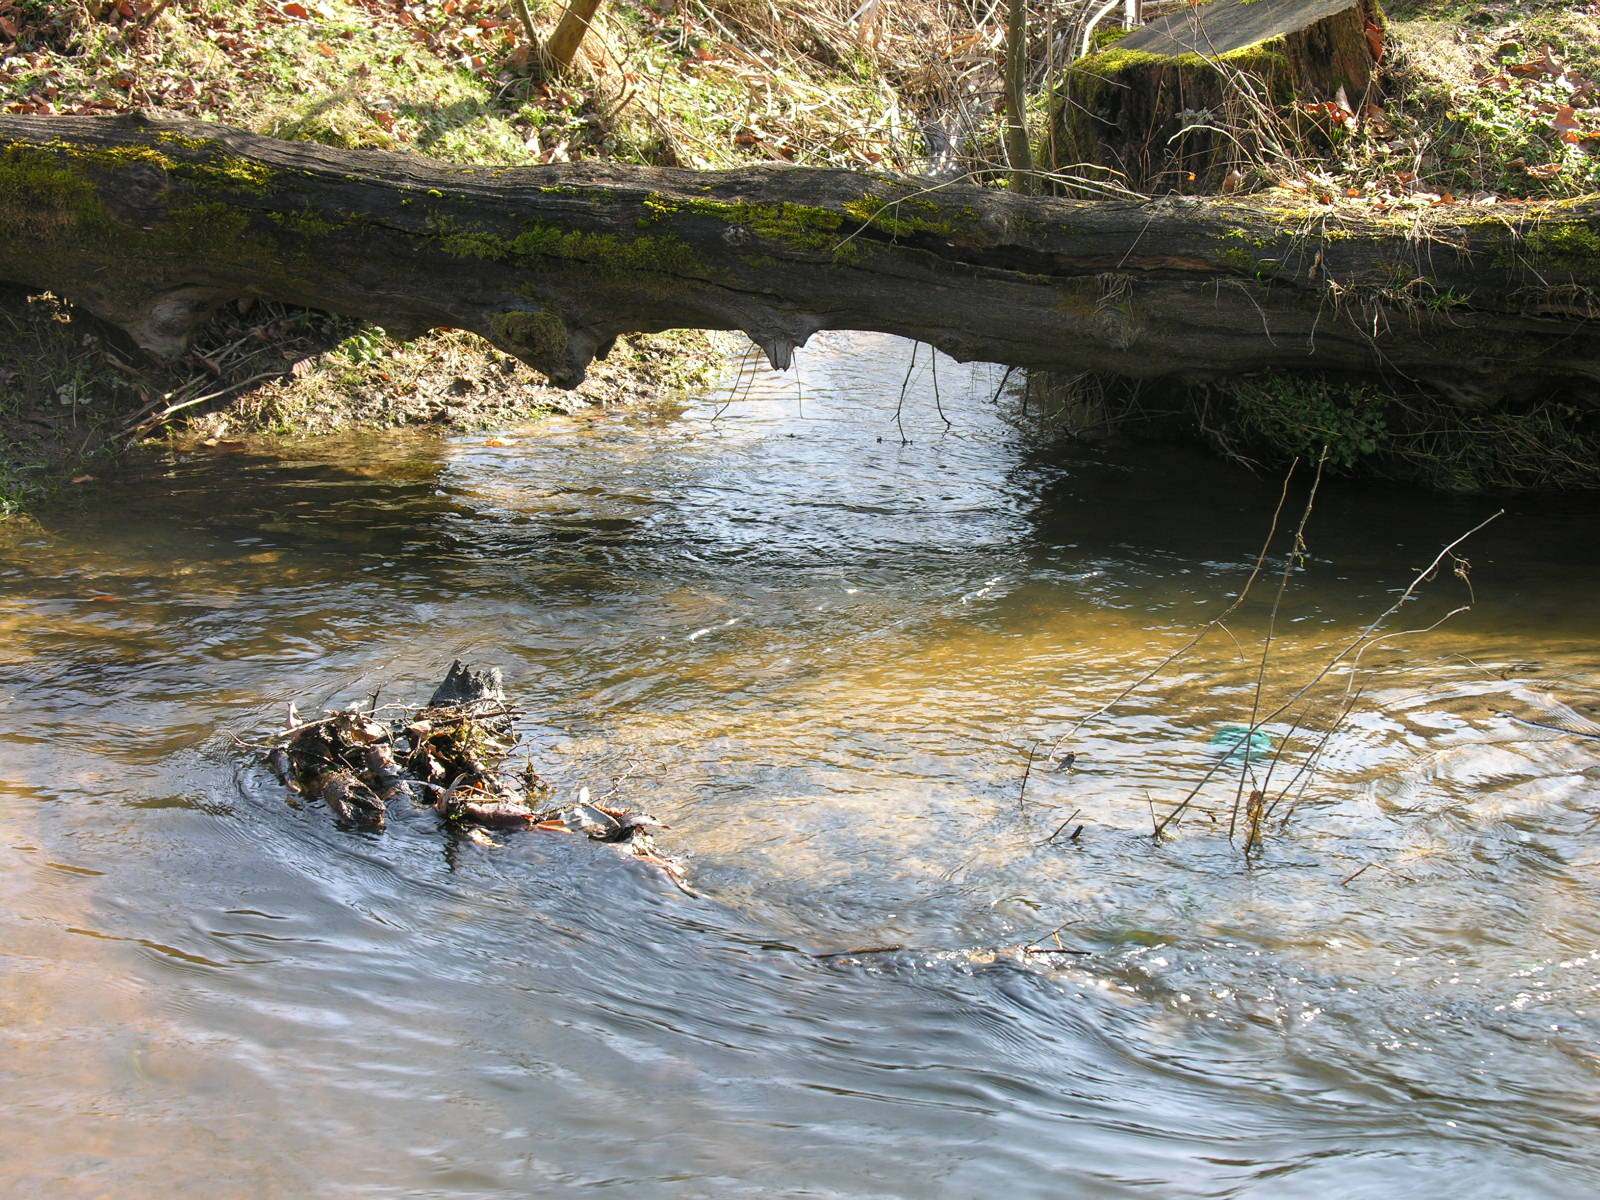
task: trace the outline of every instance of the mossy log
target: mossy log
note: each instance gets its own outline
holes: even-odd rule
[[[1129,188],[1144,192],[1212,192],[1258,136],[1250,127],[1260,119],[1238,85],[1242,75],[1256,98],[1275,110],[1293,101],[1323,102],[1342,96],[1359,112],[1373,87],[1376,62],[1374,31],[1381,33],[1382,15],[1376,0],[1213,0],[1200,6],[1171,12],[1069,66],[1052,96],[1043,161],[1070,174],[1097,167],[1117,172]]]
[[[927,342],[959,358],[1145,378],[1211,379],[1267,370],[1320,370],[1413,379],[1478,399],[1600,374],[1600,198],[1557,205],[1434,209],[1425,231],[1414,216],[1348,215],[1305,199],[1172,198],[1147,203],[1074,201],[820,169],[761,168],[715,173],[582,163],[511,169],[452,167],[413,157],[278,141],[203,123],[104,118],[0,116],[0,279],[51,291],[87,307],[155,354],[175,355],[216,306],[240,297],[266,298],[370,320],[403,337],[444,325],[472,330],[569,387],[620,333],[685,327],[744,330],[780,366],[816,330],[873,329]]]

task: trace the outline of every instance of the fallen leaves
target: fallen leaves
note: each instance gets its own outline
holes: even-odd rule
[[[1386,48],[1386,41],[1383,28],[1373,21],[1367,21],[1365,27],[1365,34],[1374,62],[1381,63],[1384,59]]]
[[[1558,107],[1552,118],[1552,127],[1561,137],[1565,143],[1572,145],[1600,142],[1600,128],[1587,128],[1588,121],[1580,121],[1577,110],[1571,105],[1563,105]],[[1596,123],[1600,125],[1600,118],[1591,117]]]

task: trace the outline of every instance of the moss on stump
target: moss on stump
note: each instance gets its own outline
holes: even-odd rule
[[[1169,14],[1069,66],[1054,91],[1041,161],[1064,173],[1099,177],[1103,168],[1121,173],[1128,187],[1147,192],[1214,192],[1227,172],[1245,159],[1245,150],[1254,140],[1251,109],[1235,76],[1243,76],[1269,108],[1332,100],[1341,93],[1358,112],[1375,82],[1374,30],[1381,30],[1382,12],[1376,0],[1216,0]]]

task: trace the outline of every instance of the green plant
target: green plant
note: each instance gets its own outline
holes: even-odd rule
[[[1301,457],[1315,460],[1326,449],[1326,465],[1334,471],[1349,472],[1379,451],[1388,433],[1384,397],[1373,387],[1318,376],[1284,374],[1240,380],[1229,391],[1225,425],[1228,438],[1275,462]]]

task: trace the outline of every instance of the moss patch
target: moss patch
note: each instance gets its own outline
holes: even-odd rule
[[[701,264],[686,241],[670,235],[644,234],[628,237],[536,223],[515,234],[508,235],[481,228],[462,226],[447,216],[434,217],[431,225],[441,248],[455,257],[537,266],[537,260],[553,258],[586,262],[608,276],[647,271],[683,275],[695,271]]]
[[[517,350],[522,356],[540,363],[558,361],[566,351],[569,337],[567,326],[559,314],[544,309],[533,311],[514,311],[497,314],[491,319],[491,327],[497,343]]]
[[[1557,224],[1542,224],[1529,229],[1522,237],[1519,256],[1533,267],[1578,272],[1600,277],[1600,231],[1578,221]]]
[[[835,248],[843,236],[844,217],[828,208],[791,203],[767,204],[695,198],[683,200],[653,192],[644,203],[650,215],[640,219],[643,225],[677,214],[701,216],[744,228],[763,240],[802,250],[825,250]]]

